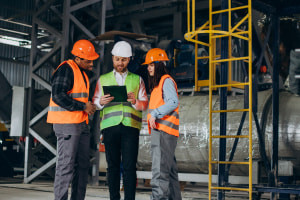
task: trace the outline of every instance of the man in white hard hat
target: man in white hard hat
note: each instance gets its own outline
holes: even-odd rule
[[[139,134],[142,124],[142,111],[147,109],[148,105],[148,100],[144,82],[141,77],[128,71],[127,67],[132,55],[131,45],[123,40],[115,44],[112,50],[113,71],[100,76],[94,93],[93,102],[102,112],[100,127],[103,135],[103,140],[105,147],[106,158],[108,166],[108,183],[111,200],[120,200],[120,169],[121,157],[124,171],[123,179],[125,200],[135,200],[136,182],[136,165],[138,153],[139,138]],[[103,86],[111,86],[113,85],[126,86],[127,92],[127,102],[110,102],[115,98],[109,94],[103,95]]]

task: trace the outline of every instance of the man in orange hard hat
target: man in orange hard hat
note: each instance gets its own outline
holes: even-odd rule
[[[72,181],[71,199],[82,200],[85,198],[86,188],[88,180],[89,158],[90,137],[88,125],[88,116],[95,112],[96,107],[93,103],[89,101],[89,79],[85,72],[92,70],[93,64],[93,60],[97,59],[99,56],[95,51],[93,44],[87,40],[80,40],[75,43],[71,52],[74,56],[74,58],[61,63],[54,72],[52,78],[52,89],[47,120],[48,123],[52,123],[55,134],[57,138],[57,154],[56,171],[54,185],[54,192],[55,200],[64,200],[68,199],[68,187]]]

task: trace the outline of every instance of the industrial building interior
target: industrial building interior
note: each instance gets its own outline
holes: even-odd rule
[[[100,58],[94,64],[93,71],[89,74],[92,96],[99,76],[112,70],[111,51],[114,42],[124,40],[129,42],[133,49],[133,58],[128,66],[128,70],[139,75],[144,79],[148,94],[147,69],[142,64],[149,49],[156,47],[166,50],[169,58],[168,69],[178,85],[180,122],[176,156],[183,199],[299,199],[300,191],[300,13],[300,0],[104,0],[13,0],[7,1],[1,0],[0,7],[0,109],[0,199],[53,199],[53,185],[56,157],[56,138],[51,125],[46,123],[51,87],[50,79],[53,71],[61,62],[71,57],[72,46],[78,39],[87,39],[92,41]],[[99,126],[100,116],[98,110],[90,119],[91,136],[89,182],[86,199],[109,199],[108,188],[106,182],[106,164]],[[151,169],[150,140],[147,124],[143,119],[143,128],[140,133],[137,169],[138,182],[136,199],[149,199],[151,192]],[[147,112],[142,112],[145,120]]]

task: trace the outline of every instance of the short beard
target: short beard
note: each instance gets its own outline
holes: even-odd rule
[[[128,67],[123,67],[122,70],[123,71],[119,71],[118,68],[119,67],[114,67],[115,71],[116,71],[120,73],[120,72],[122,73],[126,72],[127,68]]]

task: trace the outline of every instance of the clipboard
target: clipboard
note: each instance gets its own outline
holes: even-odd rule
[[[127,93],[126,86],[103,86],[103,90],[105,95],[108,94],[109,94],[115,98],[110,102],[127,102]]]

